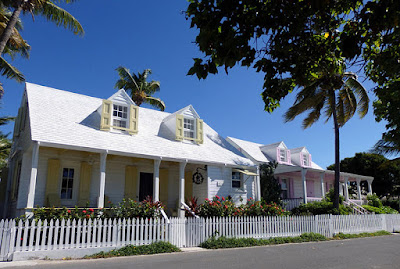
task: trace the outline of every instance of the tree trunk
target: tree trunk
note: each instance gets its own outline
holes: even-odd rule
[[[14,11],[9,21],[8,22],[6,27],[0,37],[0,55],[2,55],[6,45],[12,34],[15,26],[23,7],[24,1],[25,0],[22,0],[18,1],[17,7]]]
[[[334,191],[334,197],[333,204],[334,208],[339,209],[339,199],[340,167],[340,150],[339,145],[340,147],[339,140],[339,127],[337,119],[336,104],[335,92],[333,90],[332,95],[333,102],[332,107],[332,111],[334,123],[335,139],[335,170]]]

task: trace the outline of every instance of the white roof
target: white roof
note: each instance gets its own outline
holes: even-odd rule
[[[266,146],[270,147],[273,146],[277,147],[283,143],[284,145],[283,141],[266,145],[261,144],[243,140],[231,137],[227,137],[227,141],[231,142],[236,148],[240,150],[248,156],[258,162],[262,162],[265,163],[270,161],[267,157],[262,151],[261,148],[263,148]],[[311,168],[322,170],[324,169],[312,161],[311,164]],[[303,149],[301,148],[297,148],[294,150]]]
[[[107,150],[113,154],[117,153],[140,156],[151,158],[161,157],[170,160],[187,160],[191,162],[224,164],[232,166],[254,166],[255,164],[236,149],[215,131],[205,123],[203,128],[204,136],[204,143],[199,145],[189,142],[180,142],[170,139],[161,126],[164,118],[170,115],[170,113],[139,107],[138,134],[134,135],[121,134],[99,130],[100,115],[97,111],[102,104],[102,99],[55,89],[26,82],[26,89],[29,106],[29,111],[32,141],[41,141],[44,145],[85,149],[94,149],[100,151]]]
[[[233,142],[233,146],[234,145],[238,146],[236,148],[240,149],[240,148],[250,156],[256,161],[259,162],[263,162],[265,163],[270,161],[268,159],[261,150],[262,144],[260,144],[231,137],[228,137],[227,140]],[[276,144],[279,145],[279,144],[280,143]]]

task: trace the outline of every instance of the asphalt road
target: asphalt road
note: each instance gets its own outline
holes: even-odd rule
[[[400,235],[394,235],[371,238],[366,238],[313,243],[291,244],[271,246],[235,249],[213,250],[144,256],[112,258],[106,259],[69,261],[40,261],[20,263],[18,267],[6,267],[10,268],[41,268],[46,269],[55,268],[59,269],[68,268],[77,268],[81,269],[92,268],[98,269],[107,268],[146,268],[169,269],[187,268],[191,269],[200,268],[233,269],[238,268],[265,269],[269,268],[290,269],[316,268],[321,269],[340,269],[395,268],[400,269]]]

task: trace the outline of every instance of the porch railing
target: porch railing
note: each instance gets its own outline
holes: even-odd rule
[[[286,210],[290,210],[297,207],[303,202],[303,198],[289,198],[287,199],[282,199],[284,206],[284,207]]]

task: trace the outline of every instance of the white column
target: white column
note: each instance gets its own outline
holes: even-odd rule
[[[154,164],[153,179],[153,201],[159,201],[159,194],[160,190],[159,185],[159,169],[161,161],[161,159],[156,159],[158,160],[154,160]]]
[[[182,203],[184,203],[185,185],[185,169],[187,162],[183,162],[179,163],[179,198],[178,213],[178,217],[183,218],[185,217],[185,212],[183,209]]]
[[[360,178],[356,178],[357,188],[357,199],[360,200],[361,200],[361,185],[360,187],[361,180]]]
[[[257,167],[257,176],[255,178],[256,182],[257,196],[257,201],[260,201],[261,199],[261,191],[260,176],[260,170],[258,165]]]
[[[40,142],[35,141],[33,142],[32,155],[31,171],[30,180],[28,193],[27,204],[26,208],[30,209],[34,207],[34,202],[36,185],[37,177],[37,171],[39,154],[39,150]]]
[[[344,191],[345,201],[348,201],[349,199],[348,184],[348,177],[344,177]]]
[[[343,188],[343,184],[341,181],[339,184],[339,195],[344,196]]]
[[[320,176],[321,192],[321,198],[324,198],[325,196],[325,189],[324,178],[324,174],[325,174],[323,171],[321,174],[320,172]]]
[[[368,185],[368,194],[372,194],[372,185],[373,179],[369,179],[368,181],[367,179]]]
[[[106,162],[108,151],[105,152],[100,154],[100,169],[99,188],[99,193],[97,207],[100,208],[104,208],[104,203],[105,187],[106,169]]]
[[[301,172],[302,179],[303,185],[303,198],[304,196],[303,201],[305,205],[307,202],[307,192],[306,179],[306,175],[307,171],[304,167]]]

